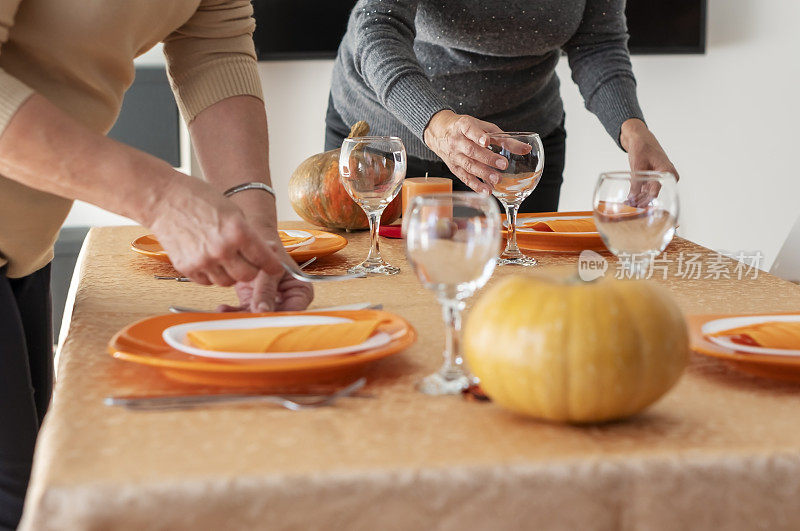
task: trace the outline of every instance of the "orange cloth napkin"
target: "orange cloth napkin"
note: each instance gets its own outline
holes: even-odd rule
[[[624,203],[600,201],[596,212],[612,217],[618,216],[623,217],[638,215],[644,212],[646,209],[631,206]]]
[[[281,243],[285,246],[295,245],[303,242],[309,239],[311,237],[294,237],[289,235],[283,231],[279,231],[279,235],[280,237]]]
[[[734,341],[737,336],[749,339],[748,343],[767,348],[788,349],[800,349],[800,322],[789,322],[771,321],[727,330],[712,334],[709,334],[713,337],[718,337],[722,336],[731,337]]]
[[[538,231],[549,232],[597,232],[593,218],[581,218],[577,219],[559,219],[547,221],[539,221],[526,223],[524,226]]]
[[[204,330],[191,331],[187,333],[187,338],[191,345],[201,349],[228,352],[251,352],[255,353],[276,352],[298,352],[351,346],[360,344],[370,337],[382,321],[381,320],[360,320],[344,323],[287,327],[268,327],[248,329]]]

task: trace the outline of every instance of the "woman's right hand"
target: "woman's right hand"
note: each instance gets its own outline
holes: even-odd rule
[[[487,148],[489,133],[502,133],[501,129],[494,124],[466,115],[459,115],[450,110],[443,110],[436,113],[431,119],[424,132],[424,140],[427,146],[443,160],[454,174],[472,189],[478,192],[491,193],[493,186],[501,179],[498,170],[505,170],[508,166],[508,160]]]
[[[204,182],[192,177],[185,176],[172,182],[157,201],[153,210],[148,216],[147,224],[167,252],[174,267],[193,281],[205,285],[231,286],[237,282],[252,281],[260,271],[273,275],[282,275],[283,269],[276,251],[251,226],[238,206],[214,190]]]

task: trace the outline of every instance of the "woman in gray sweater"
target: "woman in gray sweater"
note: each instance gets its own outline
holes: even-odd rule
[[[536,131],[542,138],[545,150],[545,167],[540,185],[522,206],[521,211],[557,211],[565,154],[564,110],[555,69],[562,51],[566,52],[574,80],[583,95],[587,108],[596,115],[616,143],[628,153],[632,170],[676,171],[643,119],[627,47],[628,36],[624,12],[625,0],[482,0],[359,0],[354,8],[335,63],[326,124],[326,149],[338,147],[356,120],[368,120],[373,134],[400,136],[409,154],[409,175],[446,175],[454,179],[454,188],[489,192],[507,162],[486,148],[485,134],[502,131]]]

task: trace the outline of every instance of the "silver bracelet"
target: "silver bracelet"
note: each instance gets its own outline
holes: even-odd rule
[[[247,182],[230,188],[223,193],[224,197],[229,197],[237,193],[248,190],[262,190],[270,194],[276,199],[276,193],[274,189],[270,186],[264,183],[260,182]]]

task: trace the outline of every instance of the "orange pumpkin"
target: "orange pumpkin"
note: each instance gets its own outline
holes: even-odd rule
[[[330,229],[361,230],[368,228],[368,220],[362,208],[352,200],[340,182],[338,163],[340,149],[336,149],[314,155],[303,161],[293,173],[289,182],[289,198],[292,206],[299,216],[309,223]],[[386,208],[382,215],[381,224],[390,224],[401,216],[401,202],[399,194]],[[361,120],[352,127],[349,137],[366,136],[369,132],[369,125]]]

